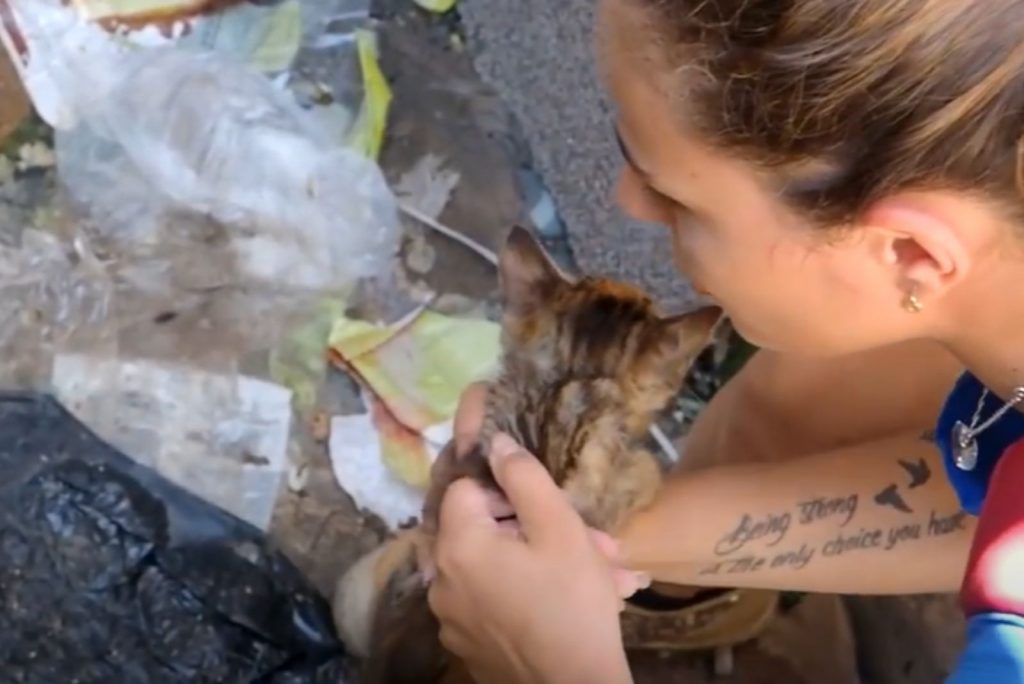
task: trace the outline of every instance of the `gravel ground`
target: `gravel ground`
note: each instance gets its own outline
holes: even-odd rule
[[[544,176],[566,221],[577,260],[584,270],[618,276],[642,284],[673,306],[689,301],[690,293],[673,269],[667,255],[668,240],[663,231],[629,223],[614,207],[611,194],[620,159],[611,131],[611,108],[599,83],[592,57],[593,0],[466,0],[459,5],[468,33],[468,43],[479,72],[499,93],[518,117],[532,148],[538,170]]]

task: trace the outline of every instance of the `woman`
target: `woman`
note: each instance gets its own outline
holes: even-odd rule
[[[740,333],[764,350],[719,394],[697,424],[687,446],[688,469],[669,479],[656,503],[626,525],[617,554],[603,553],[536,463],[503,438],[494,445],[494,469],[518,515],[524,539],[509,537],[492,522],[483,493],[469,482],[458,482],[445,499],[431,598],[446,645],[468,662],[482,682],[629,682],[616,613],[636,582],[621,581],[623,566],[663,582],[859,593],[962,591],[971,640],[954,680],[1024,681],[1024,562],[1024,540],[1012,538],[1015,522],[1024,518],[1011,485],[1024,485],[1024,448],[1010,447],[1024,436],[1024,420],[1011,401],[1024,385],[1024,79],[1024,2],[1010,0],[602,0],[598,31],[602,70],[618,110],[617,129],[627,161],[617,191],[622,207],[638,219],[670,227],[679,269],[725,308]],[[478,420],[479,392],[467,394],[456,431],[471,436]]]

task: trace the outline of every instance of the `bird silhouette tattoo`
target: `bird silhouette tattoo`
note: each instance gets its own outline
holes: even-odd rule
[[[905,513],[913,513],[913,509],[907,504],[898,490],[898,486],[895,483],[890,485],[876,495],[874,499],[877,504],[883,506],[888,506]]]

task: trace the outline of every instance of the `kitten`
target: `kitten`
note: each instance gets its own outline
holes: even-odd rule
[[[500,257],[499,272],[504,303],[500,373],[489,385],[485,419],[477,448],[457,460],[452,443],[443,450],[432,470],[432,483],[424,506],[420,534],[435,534],[439,506],[446,487],[460,477],[471,477],[494,489],[499,489],[487,465],[486,450],[493,435],[503,430],[540,459],[589,526],[613,533],[628,515],[650,502],[660,482],[660,466],[643,445],[656,413],[679,391],[691,362],[707,344],[722,311],[712,307],[663,319],[648,296],[631,286],[602,278],[569,279],[559,271],[525,228],[513,228]],[[366,680],[375,683],[472,681],[458,663],[447,656],[437,639],[438,624],[427,606],[425,589],[416,580],[415,559],[407,558],[404,570],[394,573],[375,616]]]

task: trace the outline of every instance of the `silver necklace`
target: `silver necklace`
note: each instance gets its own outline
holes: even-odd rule
[[[1013,390],[1011,398],[990,417],[979,425],[980,416],[990,392],[986,387],[983,391],[974,412],[969,426],[960,421],[955,422],[952,432],[952,450],[955,463],[958,468],[965,471],[972,471],[977,465],[979,450],[976,438],[1024,399],[1024,386],[1018,386]]]

